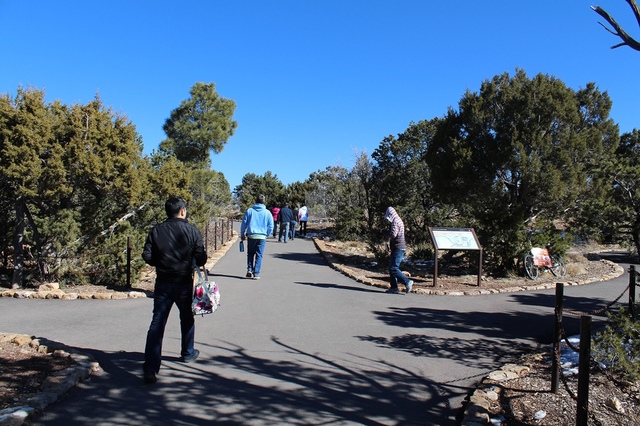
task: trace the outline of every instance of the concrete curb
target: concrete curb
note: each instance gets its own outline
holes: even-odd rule
[[[85,300],[89,299],[108,300],[116,300],[142,298],[147,298],[147,292],[134,290],[126,292],[115,291],[109,292],[91,292],[67,293],[59,289],[36,290],[14,289],[8,289],[0,292],[0,297],[7,297],[23,299],[25,298],[32,299],[63,300]],[[222,247],[213,253],[204,267],[209,270],[222,258],[239,237],[234,230],[232,239],[224,243]]]

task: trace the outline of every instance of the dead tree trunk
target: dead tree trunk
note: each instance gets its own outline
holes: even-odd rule
[[[13,255],[14,269],[12,279],[12,288],[21,288],[24,276],[24,253],[23,249],[25,226],[25,219],[24,204],[21,198],[17,198],[15,206],[16,216],[14,231],[14,243],[13,241],[14,251]]]

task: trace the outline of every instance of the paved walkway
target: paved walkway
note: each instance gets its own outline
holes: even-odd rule
[[[453,425],[465,397],[484,376],[521,353],[547,346],[552,337],[553,290],[464,297],[385,294],[382,290],[361,284],[329,268],[310,240],[298,239],[285,244],[269,238],[260,281],[245,279],[245,253],[240,253],[236,244],[211,270],[222,293],[222,306],[215,314],[196,319],[196,347],[202,352],[197,363],[187,364],[178,363],[180,343],[177,310],[172,311],[164,338],[164,359],[157,385],[143,386],[141,372],[145,336],[151,317],[152,299],[50,301],[46,300],[0,298],[0,331],[30,334],[58,341],[93,355],[105,371],[73,388],[65,399],[52,405],[32,424],[53,425],[120,425],[161,424],[196,425],[209,423],[253,425],[274,424],[305,425]],[[565,308],[590,312],[616,298],[627,285],[627,274],[608,282],[565,288]],[[578,320],[566,319],[569,332],[578,332]]]

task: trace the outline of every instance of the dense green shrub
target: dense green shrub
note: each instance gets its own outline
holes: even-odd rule
[[[627,310],[621,308],[617,313],[608,313],[608,322],[604,331],[595,334],[593,341],[592,354],[593,359],[605,366],[616,375],[620,376],[623,380],[635,381],[640,379],[640,323],[632,319]]]

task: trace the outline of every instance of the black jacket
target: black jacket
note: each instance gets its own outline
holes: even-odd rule
[[[146,263],[156,268],[157,282],[186,282],[192,275],[194,265],[202,266],[206,263],[207,257],[200,232],[195,226],[180,218],[171,218],[162,223],[157,225],[152,228],[146,240],[143,251],[142,256]]]
[[[280,223],[288,223],[294,220],[293,215],[293,213],[291,209],[287,207],[283,207],[280,211],[279,214],[278,219]]]

